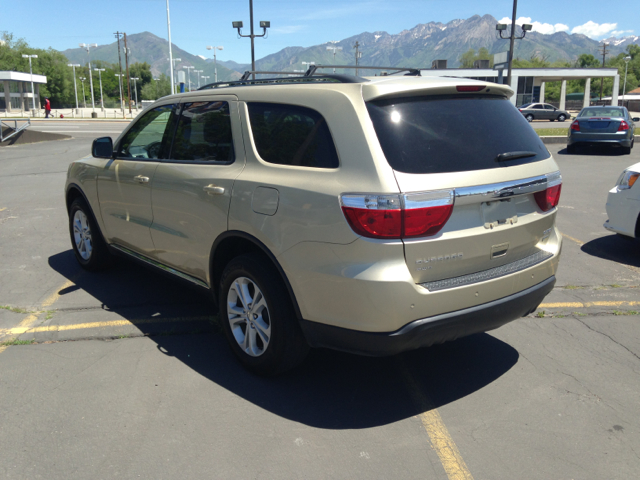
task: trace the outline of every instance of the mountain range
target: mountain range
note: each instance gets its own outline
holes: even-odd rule
[[[509,41],[500,39],[495,29],[497,20],[490,15],[475,15],[465,20],[459,19],[447,23],[433,22],[419,24],[411,29],[393,35],[383,31],[362,33],[331,44],[324,44],[307,47],[291,46],[257,60],[256,65],[257,70],[285,71],[302,70],[307,67],[301,62],[313,62],[323,64],[353,65],[355,61],[355,46],[357,41],[362,56],[359,61],[359,65],[384,66],[398,66],[430,68],[433,60],[447,60],[449,68],[459,66],[459,57],[470,49],[487,48],[491,54],[508,50]],[[580,54],[587,53],[599,57],[600,42],[581,34],[569,34],[562,32],[547,35],[535,32],[527,32],[525,39],[516,41],[514,58],[528,59],[534,56],[553,62],[559,60],[574,61]],[[148,32],[128,35],[127,46],[131,49],[130,62],[148,62],[154,74],[169,73],[167,41]],[[173,44],[173,56],[182,59],[177,63],[178,68],[191,65],[210,77],[209,82],[213,82],[213,60],[190,54]],[[218,62],[218,81],[238,79],[240,74],[250,68],[250,64],[243,64],[232,61]],[[117,63],[118,59],[117,42],[107,45],[103,45],[91,50],[91,58]],[[640,36],[607,39],[611,56],[624,51],[630,43],[640,44]],[[87,60],[87,53],[81,47],[62,52],[71,62],[85,64]],[[334,54],[327,47],[342,47]]]

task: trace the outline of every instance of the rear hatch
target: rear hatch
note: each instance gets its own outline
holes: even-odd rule
[[[369,99],[367,107],[385,157],[393,169],[401,192],[400,200],[407,212],[417,212],[412,216],[441,222],[440,227],[432,228],[424,235],[407,230],[403,236],[406,262],[415,281],[432,291],[483,281],[527,268],[550,257],[542,245],[550,235],[555,219],[556,205],[560,195],[561,179],[557,166],[545,146],[526,120],[499,89],[491,87],[499,95],[455,90],[448,94]],[[413,221],[411,213],[404,222]]]

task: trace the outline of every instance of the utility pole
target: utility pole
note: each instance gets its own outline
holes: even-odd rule
[[[123,110],[122,86],[122,70],[121,53],[120,40],[122,33],[118,31],[114,35],[116,36],[118,44],[119,69],[119,78],[120,96],[121,110]]]
[[[124,34],[124,47],[125,51],[126,71],[127,85],[128,103],[129,111],[130,115],[132,113],[131,104],[131,93],[130,84],[129,67],[128,56],[129,52],[127,48],[127,37],[125,32]]]
[[[362,54],[359,50],[360,46],[361,46],[357,40],[355,44],[355,45],[352,47],[356,49],[355,57],[356,65],[355,74],[357,77],[359,72],[358,69],[358,62],[360,57],[361,59]]]
[[[606,42],[602,44],[602,53],[603,57],[602,64],[602,68],[605,68],[605,60],[606,56],[609,52],[608,53],[607,48],[610,44]],[[600,100],[602,102],[604,77],[601,80]]]

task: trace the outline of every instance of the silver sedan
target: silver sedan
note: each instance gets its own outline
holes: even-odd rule
[[[557,120],[561,122],[571,118],[570,114],[567,111],[558,109],[552,105],[543,103],[531,103],[523,105],[518,108],[525,118],[530,122],[534,120],[548,120],[553,121]]]

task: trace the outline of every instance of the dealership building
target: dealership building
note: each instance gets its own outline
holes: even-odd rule
[[[0,111],[5,112],[11,112],[30,111],[33,105],[32,81],[35,92],[35,109],[39,111],[41,107],[40,103],[39,86],[47,83],[47,76],[11,71],[0,71]]]

